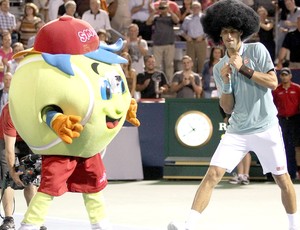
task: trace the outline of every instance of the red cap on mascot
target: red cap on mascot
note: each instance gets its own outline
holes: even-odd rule
[[[99,39],[95,31],[90,24],[80,19],[78,19],[68,16],[63,16],[59,18],[50,22],[43,26],[37,34],[36,37],[33,48],[22,51],[18,53],[13,57],[15,57],[32,53],[67,54],[76,55],[84,54],[93,51],[97,50],[99,46]]]

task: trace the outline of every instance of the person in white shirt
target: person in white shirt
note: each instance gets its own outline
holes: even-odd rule
[[[101,29],[105,29],[106,31],[111,30],[111,26],[108,14],[107,12],[101,9],[100,8],[100,0],[90,0],[90,10],[85,11],[82,16],[82,20],[86,21],[87,22],[94,28],[96,32],[100,30]]]
[[[148,54],[148,45],[146,41],[140,36],[138,36],[139,32],[139,28],[138,25],[133,23],[129,26],[125,45],[124,50],[124,51],[129,53],[132,59],[132,67],[138,72],[136,73],[140,73],[144,72],[144,56]]]

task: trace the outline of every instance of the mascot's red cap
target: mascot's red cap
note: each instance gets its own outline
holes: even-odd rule
[[[68,16],[63,16],[59,18],[48,23],[41,28],[37,34],[36,37],[33,48],[22,51],[18,53],[13,57],[29,54],[38,53],[61,54],[79,55],[82,54],[97,50],[99,46],[99,39],[94,29],[85,21]]]

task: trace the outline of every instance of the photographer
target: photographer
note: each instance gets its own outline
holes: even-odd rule
[[[9,107],[7,103],[3,108],[0,120],[0,133],[3,132],[3,136],[5,144],[5,153],[7,162],[7,166],[10,176],[14,182],[10,181],[7,183],[7,188],[1,188],[5,189],[3,199],[3,204],[5,215],[4,221],[0,227],[0,230],[9,229],[15,229],[14,220],[12,216],[13,212],[13,208],[14,190],[11,188],[14,188],[13,183],[20,188],[24,187],[24,195],[27,205],[28,206],[32,198],[35,194],[37,190],[36,186],[31,183],[25,185],[19,177],[24,173],[15,170],[16,155],[19,160],[23,157],[31,153],[30,149],[28,147],[18,134],[12,122],[9,112]],[[15,145],[19,149],[19,153],[15,154]],[[47,229],[42,225],[41,230]],[[0,178],[3,180],[5,178]]]

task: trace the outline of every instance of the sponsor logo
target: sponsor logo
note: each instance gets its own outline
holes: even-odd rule
[[[245,65],[249,63],[249,58],[247,57],[245,57],[244,62]]]
[[[276,169],[277,171],[281,171],[285,169],[285,166],[280,166],[276,167]]]
[[[94,29],[90,28],[86,29],[85,29],[78,32],[78,36],[80,40],[80,41],[84,43],[89,41],[89,40],[95,36],[97,36],[97,35]]]
[[[104,171],[102,178],[100,178],[99,182],[102,183],[106,181],[107,179],[106,173]]]

